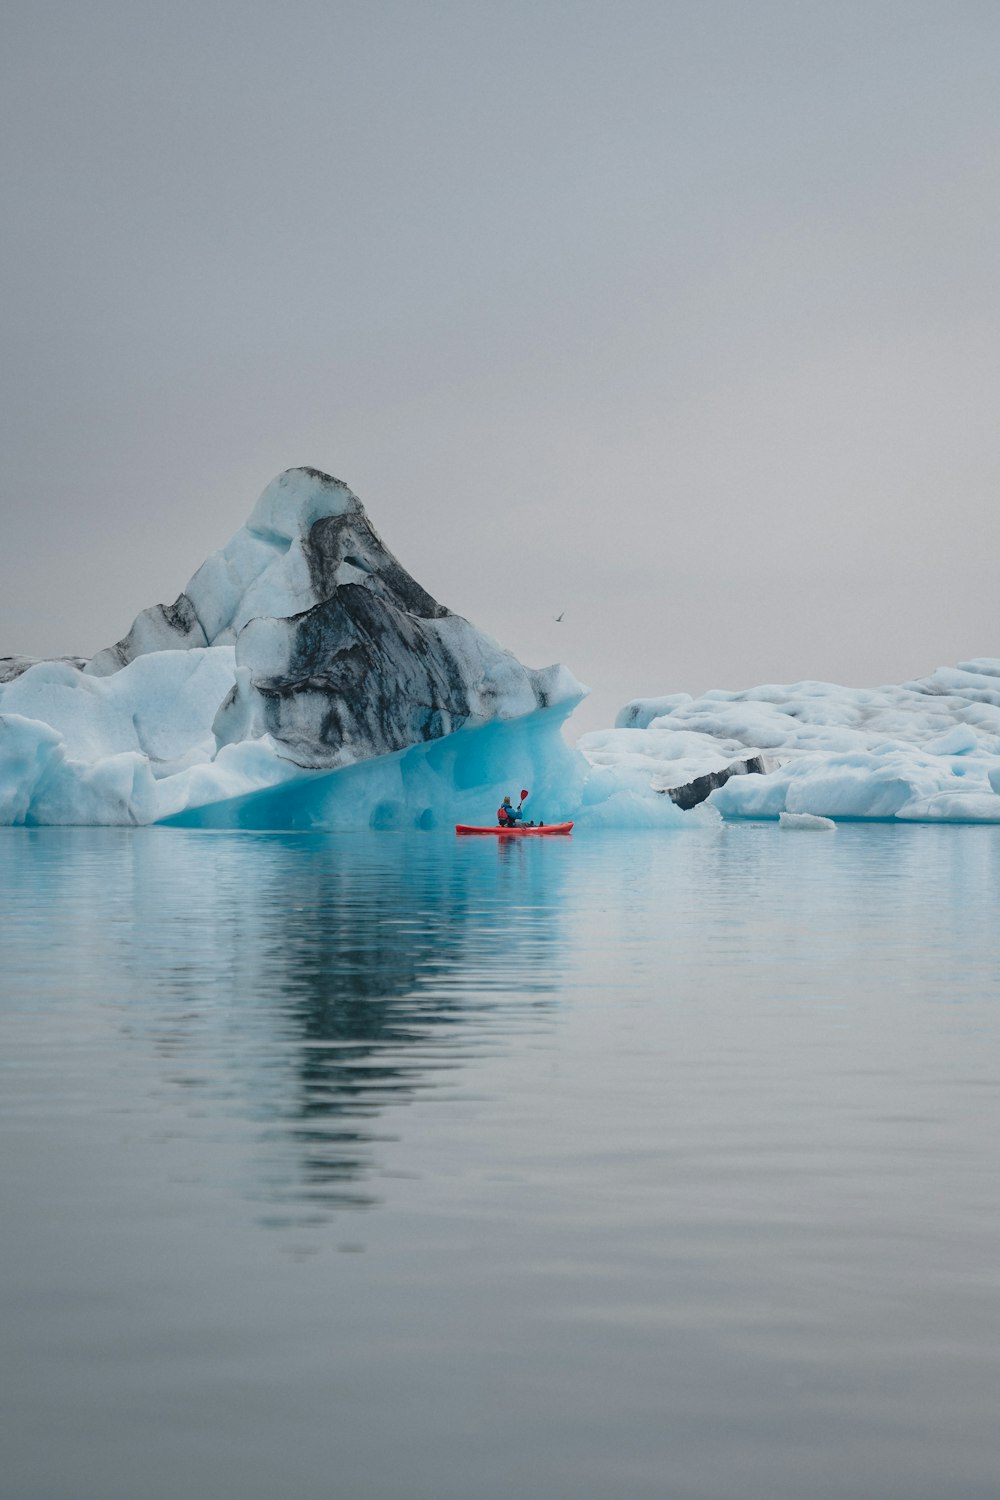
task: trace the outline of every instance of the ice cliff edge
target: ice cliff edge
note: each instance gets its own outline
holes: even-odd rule
[[[294,468],[278,476],[261,495],[245,527],[200,567],[176,602],[143,610],[124,638],[89,661],[0,658],[0,823],[145,823],[194,805],[259,790],[304,773],[326,772],[436,741],[455,732],[556,709],[562,718],[585,691],[564,666],[530,670],[483,632],[433,599],[384,546],[356,495],[342,482],[312,468]]]

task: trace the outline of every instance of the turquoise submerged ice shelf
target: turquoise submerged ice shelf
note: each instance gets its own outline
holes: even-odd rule
[[[335,771],[307,773],[281,785],[189,808],[161,821],[165,826],[268,830],[450,829],[457,822],[491,824],[504,794],[517,798],[523,786],[530,790],[524,817],[535,822],[573,820],[587,826],[674,826],[698,822],[700,817],[681,813],[672,803],[629,775],[595,769],[562,739],[561,727],[574,706],[564,704],[513,720],[492,722]],[[701,819],[718,820],[714,811],[702,810]]]
[[[562,742],[559,729],[569,709],[539,711],[519,720],[495,723],[466,730],[334,771],[307,773],[281,785],[195,807],[163,820],[169,826],[264,829],[434,828],[464,819],[492,823],[499,800],[507,793],[516,799],[522,786],[530,786],[531,795],[526,817],[562,817],[565,801],[578,801],[579,758]]]

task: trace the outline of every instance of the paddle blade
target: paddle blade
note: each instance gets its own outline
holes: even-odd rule
[[[522,789],[520,795],[522,803],[528,797],[529,793],[527,789]]]

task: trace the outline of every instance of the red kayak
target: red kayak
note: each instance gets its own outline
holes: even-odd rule
[[[493,835],[503,837],[541,836],[552,835],[569,835],[574,825],[572,821],[550,825],[526,826],[488,826],[456,825],[456,835]]]

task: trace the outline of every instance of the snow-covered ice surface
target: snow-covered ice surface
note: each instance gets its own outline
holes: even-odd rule
[[[712,691],[696,699],[686,694],[632,701],[619,713],[615,729],[585,735],[578,744],[589,761],[613,774],[627,770],[665,792],[754,756],[761,756],[768,773],[732,776],[709,797],[724,817],[778,818],[782,812],[806,813],[833,819],[898,819],[912,821],[1000,822],[1000,659],[978,658],[900,685],[860,690],[811,680],[788,686],[763,686],[740,692]]]

